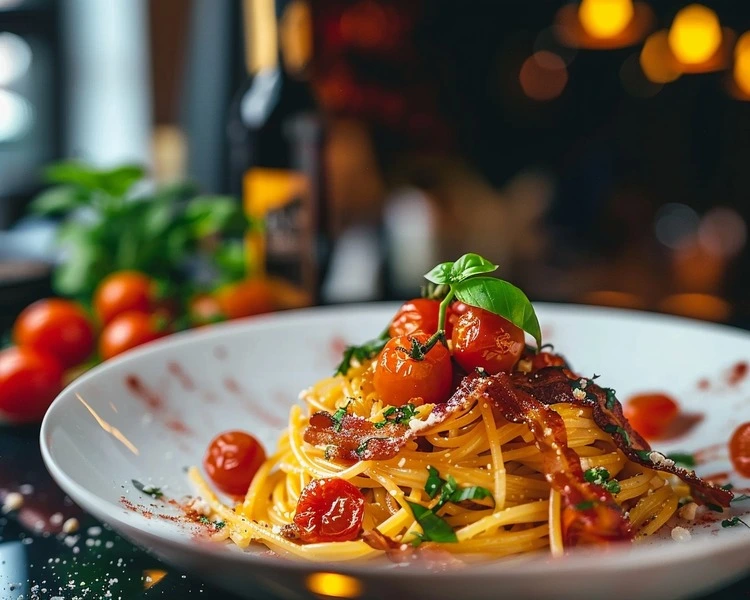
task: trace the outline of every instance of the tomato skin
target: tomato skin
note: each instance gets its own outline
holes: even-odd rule
[[[303,489],[300,495],[294,517],[294,523],[303,542],[308,543],[352,541],[359,536],[363,521],[365,500],[360,490],[348,481],[339,478],[315,479]]]
[[[454,328],[452,338],[454,359],[468,372],[482,366],[490,375],[505,371],[510,371],[518,361],[525,349],[525,335],[522,330],[502,317],[488,311],[472,306],[459,318]]]
[[[102,330],[99,341],[99,352],[102,359],[106,360],[135,347],[157,339],[164,335],[159,326],[159,320],[156,316],[134,311],[130,311],[121,314],[116,317]]]
[[[667,430],[679,413],[679,405],[667,395],[659,393],[653,393],[633,396],[627,400],[623,407],[623,414],[635,430],[645,438],[650,439],[657,439],[664,436]]]
[[[745,478],[750,478],[750,422],[746,422],[738,427],[733,434],[729,443],[729,452],[732,463],[736,471]]]
[[[211,441],[203,460],[204,469],[216,486],[225,493],[235,496],[244,496],[258,470],[266,460],[266,455],[262,446],[254,436],[243,431],[228,431],[220,434]]]
[[[101,281],[94,294],[93,303],[95,314],[102,324],[107,324],[117,316],[129,311],[150,312],[154,308],[155,296],[155,283],[149,276],[137,271],[118,271],[107,276]]]
[[[547,367],[563,367],[567,365],[561,356],[548,352],[542,351],[530,357],[532,365],[532,372]]]
[[[445,402],[450,395],[452,382],[452,367],[449,350],[439,341],[426,353],[423,360],[415,360],[409,356],[413,339],[424,345],[430,336],[421,332],[408,336],[401,336],[389,340],[378,357],[372,383],[385,405],[401,406],[409,402],[416,404]]]
[[[13,341],[20,346],[30,347],[53,356],[66,368],[80,364],[90,356],[94,348],[94,330],[84,310],[76,303],[58,298],[49,298],[35,302],[23,310],[15,322],[13,330]]]
[[[266,281],[259,279],[249,279],[222,286],[213,293],[218,303],[220,310],[226,318],[232,319],[245,317],[272,311],[275,306],[273,292]]]
[[[399,309],[393,319],[389,328],[389,337],[396,337],[408,335],[420,331],[431,335],[437,331],[439,316],[440,301],[426,298],[417,298],[405,302]],[[454,302],[447,308],[445,324],[446,338],[450,340],[456,320],[467,310],[467,305],[460,302]]]
[[[52,356],[29,347],[10,347],[0,351],[0,417],[14,423],[34,422],[41,419],[52,401],[62,389],[63,366]]]

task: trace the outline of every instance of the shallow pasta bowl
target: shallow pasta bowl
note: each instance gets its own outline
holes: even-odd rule
[[[256,546],[242,552],[233,546],[203,541],[169,506],[142,510],[154,501],[135,489],[132,479],[162,488],[166,497],[179,498],[194,493],[183,469],[200,463],[207,443],[220,431],[240,428],[251,432],[272,450],[301,389],[330,374],[346,343],[361,342],[378,334],[396,309],[396,305],[363,305],[297,311],[216,326],[170,337],[103,364],[75,381],[55,400],[41,427],[41,448],[46,465],[57,482],[78,504],[134,542],[171,563],[241,595],[255,597],[259,587],[292,599],[313,592],[334,597],[350,597],[511,598],[682,598],[712,589],[750,572],[750,530],[743,527],[721,528],[721,519],[750,512],[750,502],[739,502],[723,515],[690,527],[691,540],[679,542],[671,538],[669,528],[645,542],[618,548],[577,550],[558,560],[544,554],[478,562],[464,567],[393,566],[381,563],[342,563],[334,565],[281,559]],[[616,388],[621,399],[638,392],[665,391],[678,399],[684,413],[692,416],[693,427],[681,437],[656,446],[665,452],[702,450],[698,474],[724,473],[739,490],[750,485],[731,470],[726,444],[735,426],[750,419],[750,380],[744,382],[745,360],[750,360],[750,335],[737,330],[675,318],[600,308],[539,304],[536,308],[546,336],[581,374],[599,373],[605,385]]]

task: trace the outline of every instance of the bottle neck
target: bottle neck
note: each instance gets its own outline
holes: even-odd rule
[[[309,5],[304,0],[280,0],[276,3],[272,0],[244,0],[243,11],[245,38],[245,61],[248,74],[253,75],[261,71],[282,68],[295,79],[304,79],[307,73],[312,53],[312,22]]]

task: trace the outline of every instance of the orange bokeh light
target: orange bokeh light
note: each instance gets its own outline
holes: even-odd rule
[[[750,96],[750,32],[745,32],[739,39],[735,48],[735,59],[733,71],[734,81],[739,90],[745,94]]]
[[[674,58],[669,47],[668,34],[667,30],[660,30],[650,35],[645,42],[640,54],[640,64],[644,73],[649,80],[655,83],[665,83],[672,82],[681,76],[681,70],[679,64]]]
[[[607,39],[620,35],[628,26],[634,17],[634,9],[632,0],[582,0],[578,10],[578,16],[582,26],[587,33],[596,39]]]
[[[675,57],[685,65],[694,65],[706,62],[719,51],[722,41],[722,31],[718,17],[714,11],[709,8],[699,4],[692,4],[677,12],[669,32],[668,39],[670,48]]]
[[[539,101],[547,101],[555,99],[563,92],[568,80],[567,70],[564,61],[557,55],[548,51],[538,51],[524,61],[519,74],[519,79],[522,90],[529,98]]]

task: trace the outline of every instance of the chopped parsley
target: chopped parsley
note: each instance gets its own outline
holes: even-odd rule
[[[359,346],[347,346],[343,354],[342,360],[335,370],[334,375],[341,375],[346,376],[350,368],[353,360],[361,363],[372,358],[378,354],[389,340],[388,332],[386,329],[378,338],[369,341]]]
[[[670,453],[665,457],[675,462],[675,463],[679,465],[687,468],[691,468],[695,467],[697,463],[695,458],[691,453],[678,452],[674,453]]]
[[[355,453],[360,457],[366,452],[370,440],[375,439],[373,438],[368,438],[361,442],[360,445],[355,449]]]
[[[735,486],[731,483],[727,483],[727,484],[721,486],[721,489],[728,490],[732,490],[734,487]]]
[[[583,511],[591,509],[595,506],[596,503],[592,500],[587,500],[589,501],[584,501],[576,504],[574,507],[576,510]]]
[[[750,495],[746,494],[742,494],[737,496],[736,496],[730,501],[733,502],[739,502],[744,501],[750,499]]]
[[[223,521],[215,521],[213,524],[216,529],[219,530],[223,529],[225,527],[226,523]]]
[[[198,519],[200,523],[207,525],[211,523],[211,521],[206,516],[202,515]]]
[[[639,457],[641,459],[645,461],[649,461],[650,463],[650,458],[651,450],[636,450],[635,452]]]
[[[627,431],[622,427],[618,425],[608,424],[604,427],[604,431],[611,434],[619,433],[627,446],[631,446],[631,442],[630,437]]]
[[[723,507],[719,505],[713,504],[708,502],[705,506],[712,511],[715,512],[723,513],[724,511]]]
[[[342,424],[344,418],[348,412],[348,408],[352,401],[349,401],[345,406],[337,409],[331,416],[333,423],[334,429],[337,433],[341,430]]]
[[[609,410],[613,410],[615,406],[617,401],[616,394],[615,390],[611,388],[605,388],[606,398],[605,407]]]
[[[225,527],[226,523],[223,521],[212,521],[207,517],[205,515],[201,515],[197,520],[202,524],[207,525],[211,525],[218,531]]]
[[[417,546],[423,541],[430,541],[452,543],[456,543],[457,539],[451,526],[441,517],[436,514],[447,502],[459,503],[468,500],[477,500],[487,498],[493,498],[491,492],[485,488],[478,486],[459,487],[454,477],[449,474],[445,480],[441,478],[438,469],[428,465],[428,476],[425,486],[425,491],[431,499],[438,497],[438,502],[431,508],[407,501],[417,521],[423,529],[423,533],[415,535],[411,542],[413,546]]]
[[[400,407],[390,406],[383,411],[382,415],[385,420],[374,423],[375,428],[380,429],[384,427],[389,423],[393,423],[405,426],[407,426],[410,420],[416,416],[417,412],[416,406],[410,403],[408,403]]]
[[[158,499],[163,497],[163,493],[160,488],[149,484],[144,484],[137,480],[131,480],[134,487],[139,491],[153,498]]]
[[[601,486],[612,494],[616,494],[621,491],[621,487],[619,483],[616,479],[612,479],[608,470],[603,467],[595,467],[584,472],[584,477],[586,481]]]
[[[746,527],[750,528],[750,526],[744,521],[738,517],[733,517],[730,519],[726,519],[721,521],[722,528],[727,528],[736,526],[740,524],[744,525]]]

